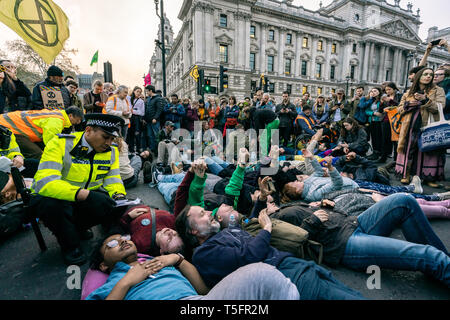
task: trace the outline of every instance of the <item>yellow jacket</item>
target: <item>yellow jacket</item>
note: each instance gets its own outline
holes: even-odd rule
[[[127,194],[120,176],[119,161],[119,152],[116,146],[112,146],[110,150],[103,153],[96,153],[92,161],[85,156],[78,155],[79,153],[81,141],[84,132],[77,132],[72,135],[58,135],[57,138],[50,140],[43,153],[32,187],[32,191],[42,196],[75,202],[77,193],[81,189],[96,190],[102,187],[108,192],[111,197],[116,194]]]
[[[14,133],[11,133],[11,140],[8,148],[6,149],[1,149],[1,146],[0,149],[0,156],[5,156],[11,160],[16,156],[22,156],[22,158],[24,158],[20,151],[20,149],[16,141],[16,139]]]

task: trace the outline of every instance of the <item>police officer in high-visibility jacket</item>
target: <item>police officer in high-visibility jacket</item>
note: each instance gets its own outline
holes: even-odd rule
[[[123,119],[113,115],[97,114],[90,114],[85,116],[86,122],[86,128],[84,132],[78,132],[71,135],[60,135],[49,142],[44,150],[32,188],[35,193],[30,202],[32,208],[55,235],[61,247],[64,260],[68,265],[76,264],[80,265],[84,263],[86,258],[80,247],[80,240],[92,238],[91,227],[98,224],[111,225],[117,218],[113,211],[116,200],[125,198],[126,192],[120,176],[119,161],[119,151],[112,143],[114,138],[118,136],[124,123]],[[101,186],[107,193],[100,191]]]
[[[4,126],[0,125],[0,170],[9,174],[12,166],[21,169],[22,176],[28,178],[33,178],[38,168],[39,161],[34,159],[25,159],[21,152],[16,140],[14,133],[10,130]]]
[[[0,125],[7,127],[15,134],[17,142],[25,158],[40,159],[44,146],[59,133],[70,133],[73,126],[81,123],[83,119],[83,112],[78,108],[73,106],[63,110],[40,110],[18,111],[2,114],[0,116]]]

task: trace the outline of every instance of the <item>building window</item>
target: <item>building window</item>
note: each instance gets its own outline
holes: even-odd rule
[[[301,74],[302,76],[306,76],[307,74],[307,63],[309,62],[302,60]]]
[[[250,26],[250,36],[251,38],[255,38],[256,34],[256,27],[254,26]]]
[[[256,92],[257,88],[257,81],[251,81],[251,92]]]
[[[286,44],[290,45],[291,43],[292,45],[292,34],[287,34],[286,39]]]
[[[317,50],[319,51],[323,51],[323,41],[321,40],[319,40],[317,46]]]
[[[253,72],[256,68],[255,69],[256,64],[256,54],[254,53],[250,53],[250,68]]]
[[[220,14],[220,20],[219,24],[221,28],[222,27],[226,28],[227,26],[227,15],[223,14]]]
[[[390,79],[389,80],[390,74],[390,70],[386,70],[386,74],[385,81],[389,81]]]
[[[269,82],[269,86],[268,87],[269,93],[274,93],[275,91],[275,83],[273,82]]]
[[[303,38],[302,47],[304,48],[308,48],[309,44],[309,39],[306,37]]]
[[[355,53],[357,52],[357,45],[355,42],[353,45],[352,52]]]
[[[288,58],[287,60],[286,58],[285,67],[285,74],[288,75],[291,73],[291,62],[292,60]]]
[[[333,80],[335,79],[335,69],[336,69],[335,65],[331,65],[330,68],[330,79]]]
[[[321,63],[317,63],[316,66],[316,78],[321,78],[322,76],[322,65]]]
[[[267,66],[268,72],[274,72],[274,56],[268,56],[268,64]]]
[[[323,91],[323,88],[322,87],[318,87],[317,90],[317,94],[318,96],[322,95]]]
[[[287,84],[286,90],[289,94],[290,96],[292,93],[292,85],[291,84]]]
[[[350,74],[350,78],[353,79],[355,78],[355,66],[352,65],[351,68]]]
[[[219,48],[219,52],[220,60],[221,63],[228,63],[228,45],[223,45],[221,44]]]
[[[303,96],[307,91],[308,93],[308,86],[303,86],[302,93]]]
[[[271,41],[274,41],[275,39],[275,31],[273,30],[269,30],[269,39],[267,40]]]
[[[337,46],[336,43],[333,43],[331,47],[331,52],[332,54],[336,54],[337,50]]]

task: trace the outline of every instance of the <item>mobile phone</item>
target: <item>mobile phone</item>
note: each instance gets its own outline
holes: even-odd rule
[[[277,191],[276,190],[275,186],[274,185],[273,181],[269,181],[268,184],[269,190],[273,192]]]
[[[442,39],[438,39],[431,42],[432,47],[433,46],[436,46],[440,43]]]

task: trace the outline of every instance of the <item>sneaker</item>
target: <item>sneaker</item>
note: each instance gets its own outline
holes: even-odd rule
[[[152,180],[152,166],[151,162],[147,161],[145,161],[143,165],[143,171],[144,183],[146,184],[151,182]]]
[[[427,185],[432,188],[439,188],[442,187],[438,184],[434,182],[427,182]]]
[[[435,193],[433,194],[439,197],[441,201],[448,200],[450,200],[450,192],[447,192],[443,193]]]
[[[66,265],[76,265],[80,266],[84,264],[86,261],[86,257],[82,250],[78,246],[78,248],[69,251],[63,252],[63,258]]]
[[[159,164],[157,164],[152,166],[152,183],[154,184],[158,184],[159,180],[157,179],[158,175],[161,175],[162,173],[159,168],[157,167],[161,165]]]
[[[420,177],[416,176],[414,176],[411,181],[410,185],[414,186],[414,190],[413,193],[420,194],[424,193],[423,192],[423,188],[421,184],[421,180]]]

